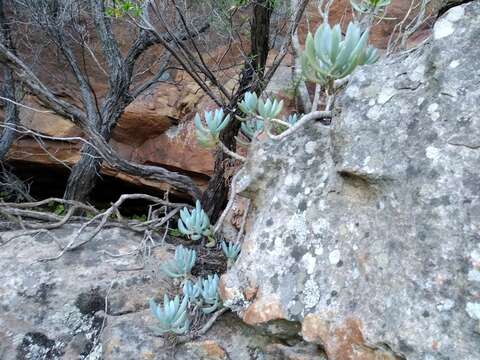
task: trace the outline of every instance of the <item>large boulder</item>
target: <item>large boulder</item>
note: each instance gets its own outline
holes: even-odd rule
[[[301,323],[303,339],[324,347],[330,360],[402,359],[415,360],[454,359],[471,360],[480,359],[480,102],[480,48],[477,43],[480,30],[480,2],[475,1],[451,9],[436,23],[431,41],[422,48],[358,70],[337,102],[337,113],[330,126],[314,123],[281,141],[265,140],[254,145],[237,186],[240,193],[251,198],[253,204],[246,237],[240,257],[233,269],[222,278],[221,292],[225,302],[249,324],[268,325],[284,319]]]

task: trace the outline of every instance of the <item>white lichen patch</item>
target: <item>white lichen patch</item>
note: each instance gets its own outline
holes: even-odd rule
[[[346,90],[346,95],[350,97],[351,98],[355,99],[359,97],[360,95],[360,89],[356,86],[348,86]]]
[[[380,108],[377,104],[369,109],[367,113],[367,117],[370,119],[375,120],[379,119],[379,118],[381,114]]]
[[[305,144],[305,152],[308,154],[314,154],[315,150],[317,146],[316,142],[312,141],[310,141]]]
[[[318,303],[320,298],[320,291],[318,286],[313,279],[310,279],[306,281],[305,286],[303,292],[303,301],[306,309],[307,308],[311,308],[315,307]]]
[[[468,280],[471,281],[480,282],[480,271],[476,269],[473,269],[469,271],[468,276]]]
[[[301,175],[298,173],[294,174],[289,174],[285,177],[284,184],[287,186],[292,186],[298,184],[302,179]]]
[[[440,303],[436,306],[438,311],[442,312],[443,311],[448,311],[454,308],[455,304],[455,302],[454,301],[450,299],[446,299],[446,300]]]
[[[340,261],[341,258],[341,254],[339,250],[337,249],[335,250],[333,250],[329,255],[329,260],[330,264],[335,265],[337,265]]]
[[[314,273],[316,264],[316,259],[312,254],[308,253],[306,253],[302,258],[301,262],[302,260],[303,265],[307,271],[307,275],[308,273],[310,275]]]
[[[434,26],[434,39],[441,39],[446,37],[454,33],[455,29],[453,23],[449,21],[446,18],[442,18],[437,21]]]
[[[456,60],[453,60],[449,65],[449,67],[453,69],[459,66],[460,65],[460,61]]]
[[[466,311],[471,318],[478,320],[480,320],[480,303],[476,303],[468,302],[466,305]]]
[[[434,103],[433,103],[429,105],[427,109],[428,112],[431,113],[435,112],[438,109],[439,105],[440,104]]]
[[[396,93],[397,90],[392,87],[386,87],[382,89],[378,97],[378,98],[377,102],[382,105],[389,101]]]
[[[448,36],[454,33],[455,31],[454,23],[463,18],[465,14],[464,8],[460,6],[456,6],[449,10],[445,16],[437,21],[434,26],[434,39],[440,39]]]

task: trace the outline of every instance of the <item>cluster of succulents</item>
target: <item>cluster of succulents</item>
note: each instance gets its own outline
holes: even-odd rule
[[[343,78],[347,76],[353,72],[357,66],[374,63],[378,60],[379,56],[375,48],[368,46],[368,31],[362,32],[359,26],[354,23],[349,24],[344,39],[341,30],[340,25],[336,25],[332,28],[328,23],[324,23],[316,30],[314,37],[310,32],[307,36],[305,46],[305,50],[301,57],[302,69],[305,76],[311,81],[322,84],[326,84],[335,80]]]
[[[180,217],[178,220],[178,229],[182,234],[186,236],[193,241],[197,241],[203,238],[211,235],[211,227],[208,215],[205,212],[202,208],[200,203],[197,199],[195,208],[190,211],[187,207],[180,210]]]
[[[250,92],[246,92],[242,101],[238,103],[238,106],[241,111],[247,115],[253,116],[257,116],[264,119],[273,119],[277,117],[281,112],[283,108],[283,100],[279,101],[273,97],[273,99],[269,98],[265,101],[257,96],[255,93]]]
[[[154,331],[160,334],[170,333],[179,334],[184,334],[189,330],[190,322],[187,311],[188,309],[188,298],[184,296],[181,302],[178,294],[172,301],[165,293],[164,297],[163,306],[158,304],[152,299],[149,302],[151,311],[158,321],[158,324]]]
[[[221,244],[221,247],[224,254],[227,259],[227,266],[230,267],[232,266],[239,254],[241,249],[241,244],[239,243],[226,243],[224,240]]]
[[[182,289],[183,295],[182,301],[178,295],[171,301],[167,295],[164,295],[163,305],[158,305],[154,300],[150,300],[150,307],[151,311],[157,319],[159,323],[155,330],[159,334],[164,334],[168,333],[175,334],[185,334],[189,329],[190,321],[188,317],[188,308],[199,309],[205,314],[209,314],[221,308],[222,304],[218,293],[219,277],[215,274],[199,280],[194,284],[189,280],[185,281]]]
[[[244,98],[238,105],[239,109],[248,117],[246,119],[242,119],[241,130],[244,135],[251,140],[259,132],[263,131],[264,127],[265,119],[276,119],[283,109],[283,101],[279,101],[274,98],[270,98],[265,101],[261,99],[259,99],[255,93],[248,92],[244,94]],[[298,114],[292,114],[282,120],[287,124],[292,125],[298,121]],[[286,130],[286,126],[279,125],[278,123],[274,123],[274,128],[279,132]]]
[[[197,113],[194,118],[194,122],[196,130],[197,141],[202,145],[206,147],[210,147],[216,145],[219,140],[219,136],[221,131],[227,126],[230,121],[230,115],[224,116],[224,110],[221,108],[214,111],[215,112],[207,111],[204,113],[204,117],[206,125],[206,127],[203,125],[202,120],[199,114]]]
[[[176,247],[175,252],[175,258],[165,263],[161,268],[164,273],[173,278],[187,278],[191,273],[192,268],[195,264],[197,256],[196,251],[192,249],[188,249],[180,245]]]
[[[184,297],[189,298],[189,303],[201,309],[206,314],[214,312],[222,306],[218,291],[219,279],[218,274],[210,275],[205,278],[199,279],[195,284],[190,281],[185,282],[182,289]]]

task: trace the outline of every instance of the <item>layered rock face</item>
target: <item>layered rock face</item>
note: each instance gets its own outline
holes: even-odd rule
[[[281,318],[301,323],[303,339],[324,346],[329,360],[400,359],[416,360],[453,359],[480,360],[480,119],[479,115],[480,81],[480,48],[477,43],[480,30],[480,3],[476,1],[449,10],[435,25],[432,40],[421,49],[357,70],[337,102],[337,113],[330,126],[312,124],[280,142],[268,140],[254,145],[244,171],[237,184],[242,194],[252,198],[253,207],[248,233],[239,259],[233,269],[222,278],[222,297],[248,324],[269,324]]]
[[[191,120],[195,112],[210,108],[214,105],[203,93],[190,77],[180,73],[169,75],[180,84],[174,85],[166,83],[154,87],[140,97],[127,108],[113,134],[111,144],[124,158],[138,163],[162,166],[191,176],[201,188],[205,185],[213,171],[214,159],[212,152],[197,145]],[[24,166],[35,165],[55,167],[64,170],[64,165],[72,166],[79,160],[81,143],[77,141],[45,141],[40,145],[33,138],[23,137],[15,142],[9,154],[9,160]],[[24,108],[20,108],[22,125],[46,135],[61,137],[82,136],[81,131],[66,120],[43,109],[36,99],[28,98],[25,104],[45,112],[33,112]],[[75,103],[79,101],[79,97],[76,81],[71,75],[68,67],[58,61],[57,57],[48,49],[41,57],[49,59],[39,73],[42,80],[47,82],[57,94]],[[386,15],[391,19],[376,24],[371,31],[371,42],[379,48],[386,48],[396,25],[409,13],[414,17],[419,9],[409,10],[412,1],[402,0],[393,0]],[[129,183],[160,190],[169,188],[166,184],[147,180],[121,173],[104,164],[101,170],[102,175],[115,177]],[[107,82],[97,63],[87,57],[86,71],[90,76],[95,93],[102,97],[106,90]],[[330,13],[330,22],[345,25],[351,20],[351,8],[348,0],[336,0],[333,4]],[[280,70],[279,81],[270,86],[277,93],[284,93],[290,85],[291,67],[283,66]],[[121,48],[126,49],[134,39],[133,34],[117,23],[116,31]],[[310,29],[314,29],[322,20],[313,1],[308,8],[305,17],[309,19]],[[232,68],[220,79],[226,83],[227,88],[234,85],[235,78],[241,71],[237,68]],[[238,49],[229,53],[224,67],[233,63],[241,64],[243,60]],[[212,59],[212,66],[224,55],[226,48],[220,46],[206,57]],[[156,60],[161,54],[161,49],[157,49],[148,54],[146,62]],[[308,26],[305,20],[300,26],[300,37],[303,43]],[[424,28],[420,28],[419,36],[425,35],[422,30],[428,29],[431,21],[427,20]],[[43,43],[44,39],[32,34],[36,42]],[[427,9],[427,15],[435,14],[435,10]],[[444,4],[444,0],[434,2]],[[148,75],[153,76],[151,72],[145,71]]]

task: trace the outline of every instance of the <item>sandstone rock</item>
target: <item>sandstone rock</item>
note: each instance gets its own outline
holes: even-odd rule
[[[222,295],[226,303],[246,320],[252,323],[270,320],[270,307],[263,306],[275,299],[276,310],[284,319],[301,323],[304,340],[324,346],[329,360],[380,359],[434,360],[447,359],[480,359],[480,336],[478,332],[480,288],[478,277],[480,257],[480,175],[479,60],[480,2],[471,2],[448,11],[435,25],[431,42],[417,51],[359,69],[338,101],[338,113],[330,127],[316,123],[279,142],[269,140],[254,144],[244,174],[238,181],[237,187],[252,200],[251,224],[240,257],[233,269],[222,278]],[[256,288],[255,297],[246,298],[245,289]]]
[[[119,271],[139,267],[136,256],[111,257],[105,253],[126,254],[133,251],[142,241],[142,235],[117,228],[104,229],[97,237],[78,250],[64,255],[59,260],[45,263],[36,260],[55,255],[59,250],[53,238],[40,234],[11,238],[20,232],[0,232],[0,283],[0,359],[5,360],[56,360],[60,359],[117,360],[210,360],[283,359],[279,357],[265,357],[269,353],[281,352],[291,354],[284,359],[295,359],[296,354],[315,353],[315,349],[303,342],[298,335],[299,327],[295,325],[295,331],[285,334],[270,335],[246,325],[236,316],[230,313],[224,314],[205,335],[191,342],[173,348],[170,339],[153,336],[151,328],[155,326],[157,321],[148,308],[147,303],[150,298],[161,298],[164,292],[173,291],[168,281],[158,270],[158,266],[172,256],[168,251],[171,245],[155,248],[143,271]],[[67,243],[79,226],[70,225],[52,232],[58,240]],[[275,346],[283,342],[281,350]]]

